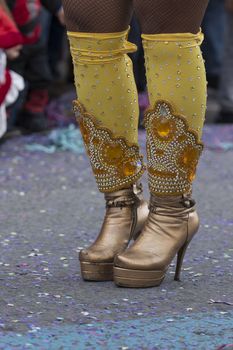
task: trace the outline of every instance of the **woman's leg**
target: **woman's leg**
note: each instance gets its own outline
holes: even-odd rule
[[[136,10],[142,27],[147,76],[148,89],[151,108],[146,112],[144,122],[147,133],[147,149],[149,184],[151,195],[150,211],[149,218],[142,233],[136,243],[116,259],[116,282],[121,285],[142,286],[159,285],[163,279],[165,272],[174,256],[178,253],[177,271],[175,279],[179,278],[181,263],[187,246],[198,229],[199,222],[194,203],[191,197],[192,183],[194,179],[197,165],[203,146],[201,139],[206,107],[206,81],[204,64],[200,49],[203,36],[199,30],[208,0],[134,0]]]
[[[195,34],[199,31],[209,0],[142,0],[133,0],[136,13],[140,21],[142,32],[145,34],[184,33],[191,33]]]
[[[112,279],[114,256],[126,247],[134,231],[140,229],[135,223],[139,222],[136,215],[141,204],[141,224],[148,212],[146,204],[138,199],[133,190],[133,185],[142,175],[144,168],[138,145],[138,118],[139,114],[136,87],[133,75],[132,63],[127,54],[135,51],[136,47],[127,41],[128,27],[132,12],[132,0],[63,0],[71,51],[74,67],[75,83],[78,99],[73,106],[77,117],[99,190],[105,194],[107,211],[101,231],[95,243],[89,248],[80,253],[82,274],[85,279],[92,280],[103,280]]]
[[[138,134],[138,107],[137,92],[132,67],[132,63],[127,54],[136,50],[136,46],[127,41],[128,22],[131,18],[132,6],[131,0],[106,0],[85,1],[63,0],[68,26],[68,34],[74,66],[75,82],[79,102],[76,106],[77,111],[82,104],[82,113],[91,114],[100,127],[109,129],[112,135],[108,137],[117,137],[124,138],[127,143],[121,151],[119,140],[114,149],[105,147],[105,151],[101,158],[106,160],[107,164],[98,165],[99,160],[94,159],[96,154],[92,154],[91,161],[99,188],[103,192],[111,192],[133,182],[140,176],[142,167],[137,148]],[[81,119],[81,130],[85,128],[85,119]],[[113,178],[113,164],[115,159],[116,175]],[[124,163],[122,158],[123,152],[126,157]],[[115,158],[110,157],[116,151]],[[87,129],[85,140],[88,141]],[[86,125],[91,133],[90,125]],[[120,161],[121,167],[117,166]],[[111,159],[107,160],[108,155]]]
[[[190,144],[189,158],[185,169],[175,162],[176,158],[174,152],[176,151],[176,157],[181,157],[181,151],[185,147],[180,144],[180,147],[172,151],[172,159],[164,165],[164,157],[168,156],[168,151],[171,151],[170,147],[174,146],[172,142],[168,143],[165,138],[167,151],[162,158],[148,152],[150,186],[151,190],[154,194],[168,194],[175,195],[189,192],[191,188],[191,182],[189,179],[194,178],[196,165],[202,147],[200,143],[206,108],[206,75],[202,55],[200,49],[200,45],[204,37],[200,32],[200,27],[208,1],[206,0],[190,0],[187,5],[186,0],[170,1],[159,0],[153,1],[152,7],[152,0],[143,0],[144,15],[150,16],[148,22],[140,11],[142,6],[140,0],[135,0],[135,4],[143,31],[143,41],[145,53],[148,89],[151,107],[157,106],[158,101],[163,101],[172,107],[173,113],[182,115],[186,122],[187,126],[198,138]],[[145,123],[148,133],[148,145],[156,143],[156,147],[160,146],[164,148],[164,144],[159,144],[159,139],[150,136],[150,127],[153,122],[157,123],[156,118],[149,117],[145,119]],[[177,175],[172,181],[164,176],[165,172],[169,173],[171,170]],[[164,170],[160,176],[153,176],[161,166]],[[158,24],[155,17],[151,16],[151,11],[155,15],[157,12]]]
[[[66,21],[66,26],[69,31],[73,31],[95,33],[108,33],[119,32],[127,30],[129,24],[131,20],[132,14],[132,0],[67,0],[63,0],[63,5],[65,13]]]

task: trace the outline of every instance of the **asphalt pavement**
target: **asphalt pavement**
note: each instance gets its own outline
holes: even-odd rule
[[[86,156],[81,146],[79,154],[66,151],[44,152],[30,152],[25,145],[43,142],[45,136],[22,136],[11,139],[0,146],[0,350],[23,349],[81,349],[162,350],[185,349],[214,350],[225,344],[233,343],[233,148],[219,147],[214,143],[223,130],[209,126],[205,132],[206,137],[213,146],[206,148],[200,162],[197,179],[194,186],[194,196],[198,204],[198,210],[201,220],[200,230],[188,249],[185,259],[181,282],[174,282],[174,260],[161,287],[145,289],[125,289],[116,287],[112,282],[95,283],[82,281],[78,261],[78,251],[89,245],[97,234],[100,227],[104,212],[103,196],[98,192]],[[140,140],[145,153],[145,132],[140,131]],[[147,199],[148,193],[145,174],[143,181]],[[233,128],[231,134],[233,140]]]

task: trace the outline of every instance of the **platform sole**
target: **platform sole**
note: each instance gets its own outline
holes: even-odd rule
[[[113,279],[113,263],[93,263],[80,261],[81,270],[82,278],[87,281],[112,281]]]
[[[115,284],[121,287],[136,288],[142,288],[159,286],[162,282],[165,276],[166,271],[148,271],[136,270],[126,269],[118,267],[114,267],[114,278]]]

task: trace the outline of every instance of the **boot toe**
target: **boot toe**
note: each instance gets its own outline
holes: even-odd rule
[[[110,251],[105,249],[100,249],[100,246],[99,249],[92,249],[94,248],[87,249],[83,249],[79,254],[79,260],[84,262],[99,263],[113,263],[114,258],[114,254]]]
[[[128,268],[130,265],[130,259],[126,256],[122,254],[117,254],[119,255],[115,256],[114,262],[114,266],[124,268]]]
[[[149,256],[144,256],[147,254],[135,255],[133,252],[127,251],[125,253],[117,255],[115,258],[114,263],[115,266],[118,267],[128,269],[141,270],[150,269],[152,261],[150,253]]]
[[[147,271],[150,270],[164,270],[167,265],[167,262],[162,258],[153,254],[150,252],[140,252],[140,254],[132,252],[129,250],[121,254],[119,254],[115,257],[114,262],[114,266],[126,269],[139,270]]]

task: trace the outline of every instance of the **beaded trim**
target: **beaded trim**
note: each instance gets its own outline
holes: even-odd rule
[[[197,133],[193,130],[189,129],[186,118],[175,113],[170,103],[159,99],[156,103],[154,108],[146,111],[144,122],[147,132],[147,153],[148,163],[149,185],[151,192],[157,195],[178,195],[191,192],[192,183],[195,177],[196,169],[198,161],[204,147],[202,142],[199,142]]]
[[[99,125],[100,123],[91,115],[87,113],[83,105],[78,101],[74,101],[74,112],[80,127],[85,145],[97,183],[98,187],[101,192],[112,192],[124,188],[129,185],[134,184],[142,175],[145,169],[145,165],[143,163],[143,158],[139,153],[139,147],[135,144],[129,145],[124,138],[114,137],[110,130]]]

